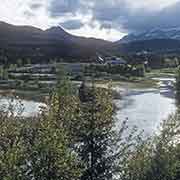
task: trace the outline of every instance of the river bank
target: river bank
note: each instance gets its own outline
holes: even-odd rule
[[[158,129],[158,128],[163,121],[163,120],[167,119],[169,115],[170,115],[176,111],[174,88],[173,89],[174,78],[155,78],[158,82],[158,84],[157,88],[143,88],[145,89],[136,88],[134,89],[130,87],[124,87],[124,95],[123,95],[121,100],[116,100],[115,103],[119,110],[116,114],[117,122],[119,126],[123,120],[127,120],[130,127],[136,126],[140,130],[144,130],[144,132],[146,136],[150,136],[154,134]]]
[[[132,82],[128,82],[120,81],[122,82],[114,81],[110,83],[114,92],[114,102],[117,108],[117,111],[115,117],[117,120],[117,125],[121,125],[122,121],[127,120],[130,127],[136,126],[140,130],[144,130],[146,136],[152,135],[158,128],[164,119],[168,118],[168,116],[176,110],[174,94],[174,89],[173,87],[175,80],[173,77],[169,78],[161,77],[162,78],[156,77],[149,80],[145,82],[154,82],[150,84],[142,83],[146,81]],[[1,94],[0,103],[1,106],[5,104],[7,106],[11,101],[11,97],[15,97],[13,104],[17,104],[19,100],[23,105],[24,110],[23,112],[23,116],[33,116],[38,114],[41,106],[45,106],[45,98],[48,94],[37,93],[24,91],[13,90],[1,90],[0,93]],[[96,81],[96,87],[107,88],[108,86],[107,81]],[[73,84],[76,88],[80,86],[81,81],[73,81]]]

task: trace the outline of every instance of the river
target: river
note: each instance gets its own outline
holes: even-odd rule
[[[147,88],[141,89],[129,87],[125,85],[116,88],[116,92],[117,91],[121,92],[122,99],[118,99],[114,100],[118,110],[116,114],[117,126],[121,125],[122,121],[127,120],[128,126],[132,127],[137,126],[139,130],[144,130],[145,135],[149,136],[153,134],[158,128],[163,120],[165,119],[176,110],[174,94],[173,86],[174,78],[156,78],[156,80],[159,80],[159,88]],[[21,102],[15,99],[13,102],[15,109],[18,109],[22,103],[24,110],[22,115],[27,117],[38,114],[41,106],[45,106],[45,104],[27,100],[21,100]],[[7,106],[11,103],[11,99],[3,96],[0,100],[1,108],[2,105]]]
[[[116,116],[117,120],[117,125],[120,125],[123,120],[127,120],[127,125],[131,128],[135,126],[140,130],[144,130],[145,136],[150,136],[154,134],[158,129],[163,120],[167,119],[171,114],[175,112],[176,108],[175,103],[173,84],[173,82],[176,81],[172,78],[158,78],[159,81],[158,85],[160,86],[157,88],[133,89],[125,87],[124,86],[123,93],[124,91],[122,100],[115,100],[116,105],[118,109]]]
[[[13,108],[13,112],[14,110],[15,114],[20,113],[21,116],[27,117],[34,116],[38,115],[38,114],[40,111],[41,107],[45,107],[46,105],[44,103],[36,102],[32,100],[31,101],[29,100],[22,100],[18,98],[2,97],[0,99],[0,109],[5,110]]]

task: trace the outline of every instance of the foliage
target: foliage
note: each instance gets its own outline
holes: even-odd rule
[[[179,112],[176,113],[176,114],[172,116],[162,124],[162,128],[159,134],[154,137],[150,139],[140,143],[135,150],[130,156],[126,174],[125,180],[177,180],[179,179],[180,161],[179,157],[180,153],[179,144],[179,135],[180,121]]]
[[[126,158],[136,144],[138,137],[136,131],[129,132],[127,135],[127,129],[126,122],[123,122],[121,126],[119,132],[115,124],[115,117],[114,119],[115,108],[113,104],[111,86],[109,89],[97,88],[93,85],[92,88],[84,88],[85,91],[91,91],[91,93],[83,93],[91,97],[86,99],[86,101],[82,101],[80,108],[81,114],[80,118],[82,119],[81,122],[80,127],[76,134],[78,141],[76,149],[82,161],[85,165],[85,169],[82,173],[81,180],[109,180],[119,176],[123,174],[125,165]],[[85,98],[81,98],[82,100]]]
[[[100,64],[102,65],[89,65],[89,66],[85,68],[85,72],[86,74],[90,74],[95,73],[95,74],[97,77],[102,76],[104,76],[104,73],[111,74],[118,74],[124,76],[130,77],[131,76],[140,77],[144,77],[145,73],[145,68],[143,64],[133,65],[134,66],[130,65],[107,65],[109,64],[104,65]]]
[[[18,59],[17,62],[18,67],[21,67],[23,64],[23,60],[22,59]]]
[[[59,120],[59,117],[52,113],[52,108],[43,111],[43,113],[38,117],[31,119],[26,119],[21,116],[13,114],[9,117],[9,112],[0,112],[1,117],[0,138],[0,175],[1,179],[5,180],[10,179],[26,179],[24,180],[33,179],[52,179],[77,180],[81,173],[81,165],[76,154],[70,146],[70,139],[66,130],[62,124]],[[61,120],[65,122],[66,119],[68,119],[69,115],[68,113],[64,113]],[[65,105],[71,103],[70,101],[66,100]],[[63,104],[62,107],[66,107]]]
[[[117,125],[114,117],[115,111],[112,94],[111,87],[107,89],[97,88],[93,85],[84,89],[91,93],[84,93],[88,96],[87,101],[82,101],[72,87],[71,83],[61,70],[58,76],[58,83],[47,103],[47,108],[42,109],[42,111],[37,117],[31,118],[22,117],[20,113],[14,113],[14,109],[11,105],[8,112],[3,109],[0,112],[0,176],[2,180],[30,180],[34,179],[53,180],[114,180],[178,180],[180,177],[180,145],[179,141],[180,133],[180,112],[178,111],[163,123],[159,133],[153,137],[142,140],[135,127],[131,132],[126,122],[122,122],[121,126]]]

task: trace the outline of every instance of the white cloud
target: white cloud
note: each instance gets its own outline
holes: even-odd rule
[[[46,4],[49,2],[46,0],[39,0],[39,1],[42,5],[42,7],[35,11],[34,12],[31,8],[30,10],[30,5],[35,2],[38,2],[38,0],[35,1],[31,0],[0,0],[0,1],[4,1],[1,3],[0,10],[0,20],[3,21],[17,25],[31,25],[42,28],[46,28],[50,26],[52,24],[51,20],[52,21],[49,17],[46,10]]]
[[[85,25],[79,29],[73,30],[69,30],[71,33],[82,36],[100,38],[110,40],[117,40],[121,38],[125,33],[123,29],[130,30],[137,30],[145,28],[147,26],[148,28],[148,19],[153,26],[154,19],[153,11],[160,12],[163,17],[163,12],[168,18],[168,7],[180,1],[180,0],[115,0],[0,0],[1,5],[0,8],[0,20],[13,24],[18,25],[31,25],[45,29],[51,26],[57,25],[61,23],[67,24],[68,21],[72,23],[73,20],[81,22]],[[172,20],[175,14],[173,14],[173,8],[171,8],[170,18],[171,24],[177,24]],[[165,18],[161,17],[158,21],[154,23],[156,26],[160,21],[164,21]],[[54,9],[58,16],[52,16]],[[60,5],[64,3],[64,6]],[[152,16],[153,18],[148,18]]]
[[[82,35],[86,37],[95,37],[101,39],[113,41],[121,39],[125,34],[126,36],[126,33],[123,33],[115,29],[103,29],[99,26],[101,25],[96,25],[95,27],[91,27],[91,26],[86,25],[81,28],[77,30],[72,30],[68,32],[81,36],[82,36]]]

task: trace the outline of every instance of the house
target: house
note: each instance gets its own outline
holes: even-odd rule
[[[126,60],[122,59],[124,58],[118,57],[110,57],[112,58],[107,58],[105,64],[112,65],[126,65],[127,64]]]

